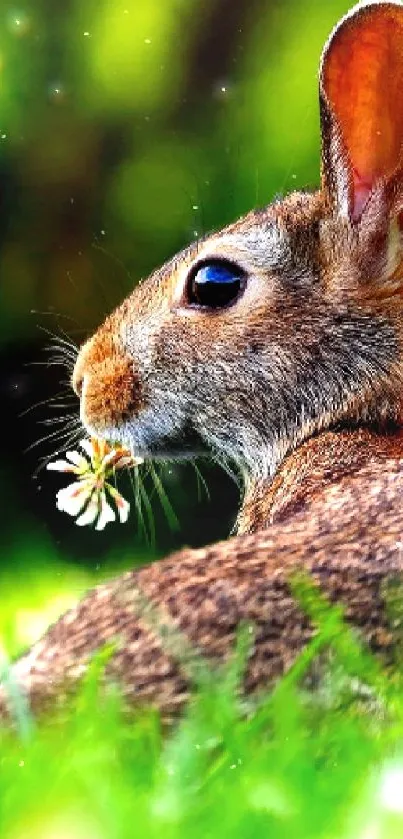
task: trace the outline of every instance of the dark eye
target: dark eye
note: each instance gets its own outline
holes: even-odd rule
[[[188,299],[191,304],[212,308],[219,308],[227,306],[235,300],[244,288],[245,274],[241,268],[229,262],[216,260],[198,266],[190,275],[188,283]]]

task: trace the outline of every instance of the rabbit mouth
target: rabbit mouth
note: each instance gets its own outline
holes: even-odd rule
[[[188,428],[179,434],[174,434],[162,436],[148,441],[141,455],[144,459],[153,460],[190,460],[206,453],[206,449],[198,435],[192,429]],[[131,441],[131,449],[137,449],[137,445],[133,446],[133,438]]]

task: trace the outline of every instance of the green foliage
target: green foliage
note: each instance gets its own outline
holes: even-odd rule
[[[304,605],[318,624],[318,632],[307,651],[268,696],[253,702],[240,695],[239,683],[253,639],[247,626],[239,634],[238,648],[230,662],[216,673],[201,665],[193,697],[183,718],[169,730],[164,730],[156,713],[148,709],[129,716],[115,685],[101,691],[98,681],[111,650],[104,650],[96,657],[76,699],[52,716],[34,723],[11,681],[10,697],[15,713],[15,730],[0,732],[0,826],[3,839],[131,839],[136,835],[172,839],[205,837],[315,839],[400,839],[403,829],[403,808],[401,790],[403,779],[403,671],[396,667],[393,680],[360,646],[355,636],[343,623],[339,610],[323,603],[304,580],[297,585]],[[331,654],[316,687],[303,688],[308,666],[319,650],[330,649]]]

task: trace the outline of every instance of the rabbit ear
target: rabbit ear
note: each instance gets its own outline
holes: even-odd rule
[[[320,92],[322,147],[322,186],[334,210],[355,222],[359,221],[366,208],[376,196],[386,198],[388,212],[401,210],[403,163],[403,6],[399,1],[387,2],[359,3],[341,22],[332,33],[323,51],[320,70]]]

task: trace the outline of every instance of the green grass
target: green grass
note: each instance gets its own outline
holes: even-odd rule
[[[251,642],[251,628],[243,628],[231,662],[217,674],[202,665],[198,668],[198,683],[186,714],[172,730],[162,731],[157,713],[140,710],[134,717],[127,717],[117,688],[112,686],[106,692],[99,690],[99,674],[110,651],[100,651],[75,701],[52,716],[35,723],[20,696],[11,690],[15,715],[15,731],[0,731],[0,836],[4,839],[124,839],[138,836],[178,839],[286,837],[346,839],[401,839],[403,832],[403,674],[398,650],[393,671],[385,671],[360,645],[352,631],[344,627],[340,611],[323,603],[305,583],[299,583],[299,597],[318,625],[318,634],[290,672],[267,696],[253,703],[241,696],[239,684]],[[332,651],[321,680],[308,690],[305,677],[308,666],[324,649]]]

